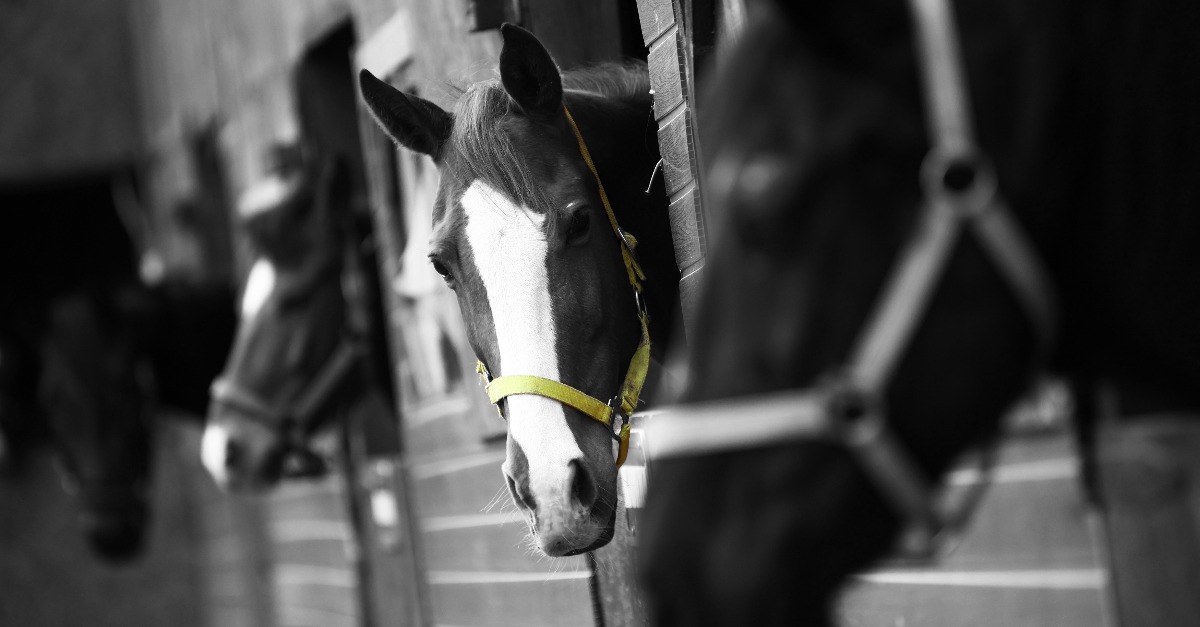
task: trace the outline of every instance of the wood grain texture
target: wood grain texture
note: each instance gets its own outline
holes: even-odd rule
[[[551,580],[527,583],[489,584],[448,584],[431,586],[434,612],[440,624],[451,625],[485,625],[491,627],[595,627],[585,581],[555,581]]]
[[[638,0],[639,17],[641,22],[643,39],[647,46],[674,24],[675,20],[672,0]]]
[[[690,141],[690,121],[686,111],[682,114],[674,116],[664,122],[660,121],[660,128],[658,134],[663,163],[662,170],[668,195],[673,196],[694,181],[692,166],[692,151]]]
[[[654,115],[656,120],[662,120],[670,111],[684,102],[680,52],[677,35],[661,38],[650,48],[647,62],[652,85],[654,89]]]
[[[669,209],[671,218],[672,234],[677,264],[682,273],[686,274],[686,270],[703,259],[704,253],[702,246],[703,242],[700,232],[699,217],[699,189],[693,185],[690,190],[686,190],[671,203]]]

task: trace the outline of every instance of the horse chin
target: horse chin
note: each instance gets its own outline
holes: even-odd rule
[[[607,522],[602,528],[600,534],[594,542],[587,547],[570,550],[562,555],[565,557],[578,555],[596,550],[605,546],[612,540],[615,534],[617,508],[613,507]]]
[[[615,504],[598,504],[586,517],[571,524],[560,523],[544,526],[540,529],[534,529],[534,534],[537,540],[539,549],[548,557],[564,557],[577,555],[595,550],[608,544],[615,534],[616,509]]]
[[[79,521],[81,529],[91,550],[110,564],[128,563],[142,554],[146,541],[148,517],[148,507],[145,501],[132,493],[114,498],[107,494],[105,506],[94,508],[86,508],[81,513]]]

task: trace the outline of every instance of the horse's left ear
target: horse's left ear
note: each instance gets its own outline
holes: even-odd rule
[[[533,34],[518,26],[506,23],[501,28],[503,46],[500,57],[500,71],[502,83],[506,91],[517,103],[526,115],[544,120],[556,117],[562,109],[563,90],[560,72],[549,52]]]

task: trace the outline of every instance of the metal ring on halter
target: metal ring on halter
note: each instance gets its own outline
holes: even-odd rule
[[[607,405],[611,411],[610,424],[611,430],[611,434],[614,440],[620,441],[620,434],[622,427],[630,421],[629,417],[622,409],[622,399],[621,394],[618,394],[608,401]],[[620,419],[618,424],[618,418]]]
[[[926,198],[941,198],[952,201],[951,205],[963,218],[976,217],[991,208],[997,195],[997,180],[992,163],[986,156],[975,150],[951,153],[935,148],[928,153],[922,163],[920,171],[920,181]],[[960,186],[953,183],[953,179],[969,171],[969,181]],[[963,172],[956,172],[961,167]]]
[[[883,400],[878,394],[841,381],[827,385],[826,396],[824,403],[826,415],[834,429],[841,433],[845,441],[851,445],[862,445],[876,440],[885,427],[884,420],[885,413]]]

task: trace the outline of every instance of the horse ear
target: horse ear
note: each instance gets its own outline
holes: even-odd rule
[[[501,26],[503,45],[500,57],[500,71],[502,83],[506,91],[529,117],[549,119],[558,115],[562,108],[563,90],[560,72],[549,52],[532,33],[515,25],[507,23]]]
[[[449,137],[452,126],[452,115],[436,105],[416,96],[405,94],[377,78],[364,68],[359,75],[361,90],[364,100],[377,123],[394,141],[414,151],[432,156],[436,161],[439,157],[443,146]]]

